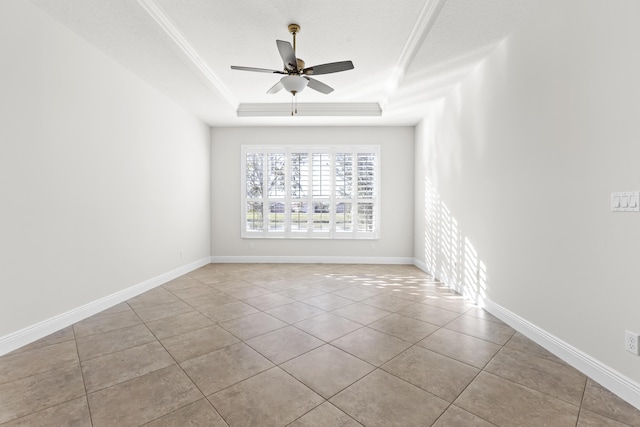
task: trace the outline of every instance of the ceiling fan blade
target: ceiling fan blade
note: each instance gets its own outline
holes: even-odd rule
[[[283,90],[283,86],[279,80],[278,82],[267,91],[267,94],[273,94],[279,92],[282,88]]]
[[[304,76],[304,78],[308,80],[308,87],[324,94],[328,94],[332,92],[334,89],[327,85],[317,80]]]
[[[286,68],[297,71],[297,60],[292,46],[290,42],[280,40],[276,40],[277,46],[281,57]]]
[[[342,61],[340,62],[328,63],[305,68],[302,72],[306,75],[317,75],[326,74],[350,70],[354,68],[352,61]]]
[[[279,70],[275,70],[262,68],[249,67],[237,66],[231,66],[231,69],[238,70],[246,71],[259,72],[266,73],[287,74],[284,72]]]

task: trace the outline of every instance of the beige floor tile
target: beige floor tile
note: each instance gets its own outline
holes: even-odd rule
[[[334,310],[354,303],[354,301],[347,298],[340,297],[336,295],[332,294],[325,294],[303,300],[303,302],[309,305],[328,311]]]
[[[364,376],[373,370],[373,366],[345,352],[330,345],[325,345],[281,365],[281,368],[288,372],[316,392],[325,398],[329,398]]]
[[[517,331],[505,345],[505,347],[515,350],[533,354],[551,361],[558,363],[567,364],[556,356]]]
[[[325,313],[325,311],[301,302],[296,301],[296,302],[265,311],[271,315],[283,321],[291,324]]]
[[[195,309],[183,301],[179,300],[178,301],[140,308],[134,309],[140,318],[145,322],[149,322],[165,318],[173,317],[177,315],[191,312]]]
[[[323,280],[323,276],[320,274],[305,274],[304,272],[294,271],[286,272],[288,271],[280,272],[281,276],[292,282],[296,287],[306,286]]]
[[[507,325],[499,319],[488,312],[484,309],[480,307],[474,307],[467,311],[466,311],[464,315],[479,318],[490,321],[495,322],[499,324]]]
[[[171,292],[179,290],[186,289],[192,287],[197,287],[201,286],[204,282],[187,276],[183,276],[178,278],[177,278],[166,283],[162,285],[163,288]]]
[[[320,426],[335,427],[359,427],[362,425],[328,402],[326,402],[312,410],[292,423],[287,426],[290,427],[316,427]]]
[[[88,360],[82,363],[82,370],[86,388],[88,393],[94,392],[145,374],[162,369],[176,363],[159,342],[153,342],[115,353]]]
[[[245,341],[247,344],[276,364],[280,364],[288,360],[298,356],[324,344],[324,342],[292,326],[285,327]]]
[[[308,285],[303,285],[280,292],[280,294],[290,297],[297,300],[303,300],[321,295],[325,293],[325,292],[319,289],[307,284]]]
[[[9,354],[15,354],[26,351],[55,344],[58,344],[67,341],[72,340],[75,338],[72,325],[48,335],[29,344],[19,348]]]
[[[362,300],[363,303],[377,307],[388,311],[395,312],[399,311],[410,306],[414,304],[413,302],[398,298],[388,294],[381,294],[383,295],[378,295]]]
[[[352,286],[333,292],[333,294],[356,301],[360,301],[371,297],[379,294],[379,291],[370,290],[362,286]]]
[[[326,277],[321,280],[315,282],[310,285],[325,292],[335,292],[346,288],[351,286],[352,284],[345,280],[333,278],[326,278]]]
[[[190,278],[192,278],[202,283],[207,284],[214,284],[222,282],[229,280],[229,276],[223,273],[217,272],[213,272],[209,271]]]
[[[62,367],[71,364],[78,363],[78,356],[75,341],[71,340],[18,353],[13,353],[0,357],[0,385],[5,383]]]
[[[630,424],[624,424],[620,422],[605,417],[593,412],[583,409],[580,412],[580,414],[578,422],[577,427],[628,427]]]
[[[458,313],[424,304],[417,303],[398,311],[398,314],[413,318],[439,326],[442,326],[448,323],[461,315]]]
[[[204,284],[199,285],[181,289],[176,289],[169,291],[179,298],[183,300],[191,299],[208,296],[218,296],[223,295],[223,293],[209,286]]]
[[[195,279],[207,285],[212,286],[227,281],[234,278],[232,275],[216,272],[212,272],[208,274],[201,276]]]
[[[0,424],[59,404],[85,395],[85,391],[79,364],[74,363],[69,365],[0,385]]]
[[[182,363],[181,365],[185,371],[205,395],[209,395],[266,370],[274,366],[270,361],[244,343],[238,343],[228,347],[209,353]]]
[[[142,323],[137,314],[132,311],[127,311],[125,312],[101,315],[101,314],[92,316],[73,325],[76,338],[102,333],[122,328],[128,328]]]
[[[295,302],[297,300],[275,293],[271,293],[248,299],[245,300],[246,303],[255,307],[262,311],[267,310],[287,304]]]
[[[186,426],[217,427],[227,427],[227,425],[207,399],[201,399],[155,420],[145,425],[145,427],[182,427]]]
[[[183,314],[165,318],[145,323],[148,328],[158,339],[162,339],[178,335],[208,326],[212,326],[214,322],[199,312],[193,311]]]
[[[593,380],[588,379],[583,401],[583,408],[590,411],[611,419],[634,426],[640,426],[640,410],[635,408]]]
[[[438,330],[423,340],[417,343],[420,346],[479,368],[483,368],[495,355],[502,348],[498,345],[478,338],[473,337],[443,328]]]
[[[248,275],[243,275],[243,280],[247,281],[253,285],[263,286],[267,284],[275,282],[282,278],[277,274],[277,270],[272,271],[267,267]]]
[[[217,325],[213,325],[172,337],[160,340],[162,344],[175,359],[176,361],[181,362],[231,345],[239,341],[236,337]]]
[[[503,348],[491,361],[484,370],[517,383],[552,396],[578,406],[581,404],[587,378],[577,370],[565,364],[556,363],[529,353]]]
[[[88,395],[89,405],[94,427],[110,426],[141,425],[198,400],[204,397],[178,365],[173,365],[166,368],[124,382]]]
[[[158,305],[177,301],[180,299],[167,290],[162,287],[157,287],[133,298],[132,298],[127,301],[128,305],[135,310],[140,308]]]
[[[316,337],[325,341],[330,341],[354,331],[362,327],[362,325],[344,318],[328,313],[316,316],[297,323],[294,326]]]
[[[234,291],[246,287],[254,285],[246,281],[242,280],[238,278],[227,277],[225,280],[210,284],[208,285],[213,288],[222,292]]]
[[[272,281],[265,283],[261,284],[260,286],[273,292],[279,292],[299,286],[299,285],[289,280],[279,278],[278,280]]]
[[[414,302],[422,302],[429,298],[439,294],[431,288],[418,288],[414,285],[408,285],[403,284],[395,287],[391,290],[390,295],[399,298]]]
[[[83,361],[123,350],[156,341],[157,340],[144,324],[140,324],[127,328],[123,328],[99,334],[82,337],[77,338],[77,347],[80,360]]]
[[[251,314],[257,313],[259,310],[241,301],[237,301],[220,305],[204,307],[199,309],[200,312],[215,322],[222,322],[239,318]]]
[[[475,368],[445,356],[440,355],[420,347],[415,346],[405,351],[382,366],[384,370],[449,402],[453,402],[475,377],[480,371]]]
[[[255,314],[250,315],[237,319],[221,322],[220,325],[233,334],[243,340],[246,340],[286,326],[287,324],[276,318],[265,313],[260,312]]]
[[[271,369],[208,397],[218,411],[231,426],[258,426],[265,427],[286,425],[312,409],[322,403],[323,399],[312,391],[279,368],[275,367]]]
[[[332,398],[330,402],[349,415],[364,425],[374,427],[403,426],[403,427],[431,425],[445,410],[449,404],[445,401],[381,370],[376,370]]]
[[[365,325],[374,322],[391,314],[391,312],[369,305],[358,302],[354,303],[333,311],[331,313]]]
[[[270,294],[271,292],[270,290],[254,285],[249,286],[238,289],[230,291],[226,291],[227,294],[237,299],[245,300],[263,295]]]
[[[367,279],[362,281],[358,281],[355,285],[357,288],[365,290],[372,294],[368,297],[372,296],[389,293],[389,289],[386,288],[374,278],[372,279]]]
[[[501,426],[508,426],[537,427],[541,426],[558,427],[574,427],[577,421],[579,408],[560,400],[488,373],[482,372],[467,388],[455,402],[457,406],[482,418]]]
[[[475,318],[468,316],[461,316],[446,324],[444,328],[472,336],[501,345],[503,345],[512,337],[515,332],[511,327],[493,322]]]
[[[380,366],[408,348],[410,344],[402,340],[367,327],[364,327],[340,338],[331,342],[333,345],[345,351],[376,366]]]
[[[385,333],[389,334],[413,344],[423,339],[432,333],[439,329],[437,326],[408,317],[397,314],[393,314],[368,325],[369,327]]]
[[[422,303],[462,314],[476,306],[469,302],[463,297],[455,293],[451,293],[447,291],[436,295],[430,296],[425,298]]]
[[[239,300],[227,294],[221,293],[223,294],[213,294],[200,296],[195,298],[186,299],[183,301],[195,309],[202,311],[204,309],[232,303]]]
[[[100,315],[111,314],[133,311],[132,310],[132,309],[127,302],[122,302],[102,311],[96,314]]]
[[[53,427],[64,426],[91,427],[92,425],[87,402],[86,397],[82,397],[71,400],[52,407],[14,420],[2,425],[4,427]]]
[[[495,425],[464,410],[452,404],[432,427],[495,427]]]

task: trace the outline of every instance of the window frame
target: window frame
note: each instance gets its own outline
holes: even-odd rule
[[[380,238],[380,220],[381,158],[379,145],[300,146],[293,145],[241,145],[241,237],[249,239],[341,239],[354,240],[361,239],[374,240]],[[273,196],[269,194],[268,182],[269,178],[269,154],[285,154],[284,180],[285,190],[283,196]],[[358,154],[374,154],[372,197],[362,198],[358,196]],[[314,181],[313,158],[314,154],[330,154],[329,166],[330,192],[328,196],[314,194]],[[336,154],[351,154],[351,197],[341,197],[336,194]],[[307,154],[307,193],[302,197],[292,196],[292,154]],[[247,154],[262,154],[262,189],[259,197],[250,197],[247,193]],[[314,203],[329,203],[328,229],[319,231],[315,227]],[[292,205],[299,202],[306,204],[307,222],[306,230],[298,231],[292,225],[302,223],[292,221]],[[248,203],[262,203],[261,220],[260,227],[253,230],[247,230]],[[358,206],[373,203],[372,216],[372,231],[362,231],[359,227]],[[337,230],[336,217],[341,214],[337,210],[339,203],[351,204],[350,231]],[[270,224],[270,207],[272,203],[284,203],[283,227],[279,230],[269,229],[275,224]],[[327,189],[323,183],[321,189]],[[326,219],[322,218],[322,225]]]

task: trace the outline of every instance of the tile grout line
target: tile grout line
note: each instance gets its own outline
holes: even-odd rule
[[[80,373],[83,383],[84,390],[85,392],[84,397],[87,405],[87,409],[89,413],[89,416],[92,427],[93,425],[93,418],[91,409],[91,405],[89,403],[88,392],[85,379],[84,374],[82,367],[82,362],[80,357],[75,329],[72,325],[72,330],[74,337],[74,341],[76,349],[76,353],[78,358],[78,362]]]
[[[174,361],[176,365],[189,380],[194,387],[200,392],[204,399],[207,397],[204,394],[193,380],[182,367],[180,364],[164,345],[149,328],[145,321],[141,317],[136,313],[136,314],[142,323],[153,336],[156,340],[156,341]],[[193,403],[198,402],[196,401],[188,403],[167,413],[162,415],[143,424],[144,425],[148,424],[152,422],[177,411]],[[168,368],[174,365],[170,365],[132,378],[117,384],[121,384],[128,381]],[[107,387],[101,390],[107,390],[109,387]],[[110,387],[117,385],[116,383]],[[135,312],[134,308],[131,309]],[[221,417],[223,416],[218,413]]]
[[[575,427],[579,427],[578,426],[583,408],[584,398],[585,398],[588,381],[589,377],[586,377],[582,395],[581,398],[580,404]]]
[[[482,368],[475,368],[479,370],[478,371],[471,381],[464,387],[447,408],[447,410],[454,405],[456,401],[480,375],[481,373],[485,372],[485,368],[489,365],[494,358],[498,355],[500,351],[512,337],[505,343],[501,346],[500,350],[496,351],[496,353],[486,362]],[[460,408],[463,410],[481,419],[490,423],[491,424],[495,425],[492,421],[487,420],[483,417],[468,410],[463,408]],[[445,410],[439,418],[447,411]]]

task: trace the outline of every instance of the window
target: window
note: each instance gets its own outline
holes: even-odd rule
[[[319,147],[288,147],[242,146],[242,238],[294,238],[379,239],[379,146]]]

